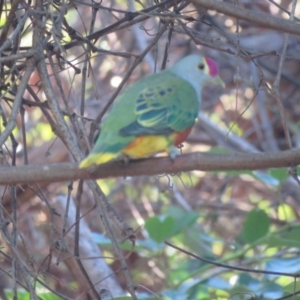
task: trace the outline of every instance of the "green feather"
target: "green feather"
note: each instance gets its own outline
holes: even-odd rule
[[[166,134],[170,134],[173,132],[181,132],[193,125],[199,109],[199,103],[196,92],[193,87],[174,74],[170,73],[164,74],[163,72],[164,78],[160,78],[159,74],[153,75],[153,79],[155,79],[151,86],[144,89],[139,94],[135,103],[135,110],[136,120],[120,130],[121,136],[139,135],[152,134],[157,135]]]

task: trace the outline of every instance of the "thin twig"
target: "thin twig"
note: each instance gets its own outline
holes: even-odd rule
[[[3,144],[16,126],[16,119],[19,112],[20,106],[22,102],[24,92],[25,92],[29,79],[31,75],[34,70],[35,64],[36,63],[35,58],[31,58],[27,60],[26,67],[24,74],[18,87],[16,95],[14,100],[13,107],[11,111],[10,118],[5,129],[2,133],[0,137],[0,148],[1,148]]]

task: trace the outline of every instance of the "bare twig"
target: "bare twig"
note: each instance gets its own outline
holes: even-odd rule
[[[20,84],[17,91],[12,110],[10,116],[10,118],[5,129],[2,133],[0,137],[0,148],[1,148],[3,144],[16,126],[16,119],[19,112],[20,106],[22,102],[24,92],[25,92],[29,79],[34,69],[36,63],[35,58],[31,58],[27,60],[25,72],[24,75],[21,80]]]
[[[2,54],[4,56],[0,57],[0,63],[3,63],[13,61],[20,59],[31,57],[35,54],[36,51],[33,49],[28,50],[28,51],[15,54],[10,55],[6,55]]]
[[[0,45],[3,45],[3,43],[6,39],[7,41],[7,36],[10,28],[11,28],[13,22],[16,15],[16,12],[21,1],[22,0],[15,0],[13,1],[9,11],[9,16],[8,14],[7,19],[4,26],[1,31],[0,40]],[[8,40],[7,42],[9,42]],[[2,6],[2,3],[1,4]]]

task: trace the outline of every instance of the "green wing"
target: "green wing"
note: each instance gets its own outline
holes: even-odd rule
[[[128,125],[119,130],[120,136],[158,135],[167,135],[176,132],[182,132],[193,125],[197,116],[199,108],[199,100],[197,99],[197,95],[193,87],[186,81],[174,75],[168,76],[160,82],[155,82],[155,84],[144,88],[138,95],[135,101],[135,108],[136,120]]]

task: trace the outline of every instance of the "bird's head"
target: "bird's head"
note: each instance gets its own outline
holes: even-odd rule
[[[211,83],[221,85],[222,87],[226,86],[219,76],[218,67],[216,63],[213,59],[195,54],[193,54],[186,57],[179,61],[170,68],[170,70],[183,79],[189,82],[195,89],[200,99],[201,90],[204,86]]]

